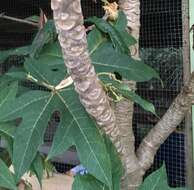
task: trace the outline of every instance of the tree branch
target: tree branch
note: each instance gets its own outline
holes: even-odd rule
[[[164,115],[162,118],[143,140],[139,147],[137,151],[137,154],[139,161],[140,164],[144,170],[145,171],[150,168],[153,163],[154,157],[156,153],[160,146],[176,128],[181,122],[183,119],[188,110],[189,110],[193,100],[194,100],[194,71],[191,75],[190,81],[185,85],[180,93],[176,98],[168,110]]]
[[[31,25],[35,27],[38,27],[40,25],[37,23],[33,22],[23,19],[21,19],[13,17],[7,16],[3,13],[0,13],[0,18],[9,20],[17,22],[26,24]]]

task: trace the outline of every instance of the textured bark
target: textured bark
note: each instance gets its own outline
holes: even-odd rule
[[[139,41],[140,25],[140,1],[138,0],[119,0],[119,6],[124,12],[127,18],[128,23],[127,23],[129,31],[134,38],[138,41]],[[135,46],[131,47],[131,52],[134,58],[139,59],[139,44],[138,42]]]
[[[119,138],[119,130],[116,125],[116,121],[114,113],[110,105],[107,97],[98,79],[88,53],[86,35],[85,28],[83,25],[83,17],[82,13],[80,0],[52,0],[51,4],[54,14],[54,19],[56,27],[58,32],[60,45],[61,45],[65,61],[66,66],[68,69],[68,71],[74,82],[75,89],[78,93],[80,97],[81,102],[89,114],[93,116],[99,126],[102,127],[105,132],[110,138],[116,147],[118,152],[122,155],[124,151]]]
[[[145,171],[150,168],[153,162],[155,154],[160,146],[167,138],[176,128],[180,123],[183,119],[188,110],[189,110],[193,100],[194,100],[194,73],[192,73],[191,78],[187,85],[184,86],[181,92],[176,98],[168,110],[164,115],[162,118],[143,140],[139,147],[137,151],[138,159],[139,157],[139,162],[141,166],[144,170]]]
[[[125,173],[123,177],[121,182],[121,186],[122,190],[133,190],[138,189],[138,188],[142,182],[143,172],[140,166],[137,158],[135,152],[135,139],[133,131],[133,127],[132,123],[133,119],[134,103],[130,101],[124,100],[122,100],[122,101],[116,104],[115,112],[116,114],[117,126],[118,124],[120,131],[121,129],[121,137],[122,143],[125,147],[126,151],[126,155],[124,159],[127,160],[127,168],[125,168]],[[122,9],[127,17],[127,19],[128,23],[127,23],[130,34],[138,41],[139,40],[140,18],[140,5],[139,0],[120,0],[119,3],[120,9]],[[132,54],[135,59],[139,59],[139,49],[138,42],[136,45],[130,48]],[[135,89],[136,84],[134,81],[128,82],[128,84],[131,89]]]
[[[119,125],[120,132],[122,136],[121,137],[122,144],[124,145],[126,151],[124,159],[126,159],[121,161],[123,162],[127,162],[127,168],[125,168],[125,173],[123,177],[122,176],[121,186],[122,190],[134,190],[138,188],[142,182],[142,176],[143,172],[140,167],[138,160],[135,153],[135,148],[134,143],[135,145],[135,139],[132,126],[133,112],[133,102],[127,100],[123,100],[117,103],[116,102],[115,108],[116,120],[118,127]],[[134,83],[127,82],[130,87],[134,87]]]

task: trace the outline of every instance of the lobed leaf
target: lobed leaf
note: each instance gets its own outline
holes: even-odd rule
[[[31,91],[23,95],[18,98],[13,102],[7,106],[4,106],[0,111],[0,121],[4,122],[16,119],[17,118],[22,118],[22,122],[17,129],[15,134],[15,138],[13,148],[13,161],[17,182],[23,174],[30,168],[31,163],[35,158],[38,147],[42,144],[44,132],[47,126],[49,120],[52,113],[52,108],[55,103],[53,95],[47,92],[35,91]]]
[[[77,150],[80,160],[84,167],[86,167],[90,174],[94,176],[99,180],[106,185],[111,188],[112,187],[111,166],[109,157],[102,137],[93,120],[90,118],[81,105],[77,95],[75,91],[71,89],[64,89],[59,95],[60,98],[67,110],[65,113],[66,118],[70,118],[67,126],[70,125],[72,126],[70,130],[71,134]]]

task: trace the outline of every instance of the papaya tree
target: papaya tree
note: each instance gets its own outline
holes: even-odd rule
[[[35,174],[41,183],[45,162],[67,150],[70,146],[75,146],[81,163],[88,171],[88,175],[75,177],[72,189],[103,189],[116,190],[157,189],[161,188],[170,189],[167,184],[165,171],[164,167],[150,177],[154,179],[163,179],[163,181],[147,179],[141,187],[145,173],[153,163],[154,157],[159,147],[176,128],[190,108],[193,100],[194,82],[194,74],[191,75],[190,79],[164,115],[156,125],[145,137],[136,151],[134,145],[135,139],[132,127],[133,102],[137,103],[145,110],[157,115],[153,105],[139,96],[135,92],[136,82],[145,82],[154,78],[160,80],[158,73],[152,68],[142,62],[139,57],[138,44],[140,21],[140,4],[138,0],[120,0],[118,4],[104,1],[105,16],[103,18],[91,17],[84,21],[81,6],[80,0],[51,0],[51,6],[53,13],[53,20],[48,20],[38,32],[31,45],[2,52],[0,62],[5,65],[7,57],[14,55],[21,57],[22,63],[16,67],[12,67],[0,77],[0,85],[1,89],[0,96],[0,131],[7,144],[6,151],[10,158],[8,162],[0,161],[0,186],[10,189],[17,189],[17,185],[25,173],[29,171]],[[43,142],[46,127],[53,114],[58,114],[60,119],[50,152],[45,161],[38,151]],[[89,31],[84,27],[84,22],[92,24]],[[15,172],[10,172],[8,168],[12,164]]]

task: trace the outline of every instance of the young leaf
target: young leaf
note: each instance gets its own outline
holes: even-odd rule
[[[164,163],[163,165],[160,169],[156,171],[146,178],[141,186],[140,185],[140,190],[187,190],[187,188],[172,188],[168,186],[166,170],[165,165]]]
[[[98,49],[101,44],[107,40],[96,27],[95,29],[94,29],[87,35],[88,47],[90,54],[92,54]]]
[[[119,11],[118,17],[114,25],[115,28],[119,31],[125,31],[127,27],[127,19],[125,13],[123,11]]]
[[[8,188],[9,189],[13,190],[17,190],[16,183],[13,176],[9,170],[9,169],[1,159],[0,160],[0,187]]]
[[[136,44],[137,42],[137,41],[133,36],[128,33],[130,32],[127,32],[127,20],[126,16],[123,11],[119,11],[119,15],[117,20],[114,25],[115,29],[118,30],[121,34],[121,36],[123,40],[128,47]]]
[[[109,35],[110,38],[113,44],[113,45],[118,52],[124,53],[128,55],[130,52],[129,53],[129,48],[124,41],[119,31],[117,31],[115,27],[106,21],[100,18],[94,17],[90,17],[92,18],[89,18],[85,21],[95,24],[98,29],[104,33]]]

